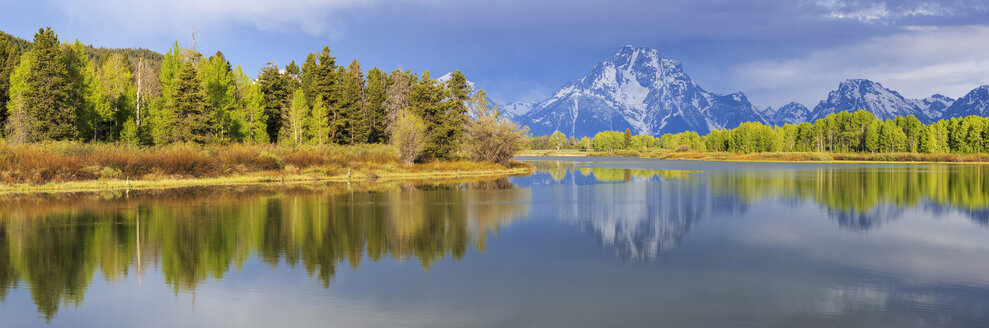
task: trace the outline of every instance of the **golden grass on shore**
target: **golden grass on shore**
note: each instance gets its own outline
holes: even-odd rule
[[[745,154],[721,152],[696,152],[690,151],[680,152],[668,150],[652,149],[645,150],[625,150],[588,152],[572,150],[550,151],[531,151],[521,154],[525,156],[609,156],[680,160],[738,161],[797,162],[849,162],[908,163],[989,163],[989,154],[932,154],[910,153],[828,153],[806,152],[769,152]]]
[[[214,145],[178,144],[148,148],[126,145],[61,142],[15,145],[0,142],[0,192],[26,192],[46,190],[79,190],[83,189],[148,188],[225,184],[287,183],[354,180],[447,178],[520,174],[532,171],[531,165],[517,164],[509,168],[494,163],[461,161],[441,161],[409,165],[402,165],[394,148],[388,145],[320,146],[301,145],[297,146],[231,144],[227,145]]]

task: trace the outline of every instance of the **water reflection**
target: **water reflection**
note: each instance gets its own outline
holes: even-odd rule
[[[20,282],[28,286],[39,313],[50,320],[64,305],[80,305],[87,288],[98,272],[108,281],[119,280],[135,271],[158,269],[175,293],[193,291],[208,279],[220,280],[231,270],[238,270],[253,255],[273,266],[301,267],[328,288],[340,264],[345,263],[356,269],[364,260],[375,261],[386,259],[418,261],[425,270],[442,258],[462,259],[470,247],[483,251],[490,234],[528,213],[529,190],[514,187],[503,179],[494,181],[415,187],[406,185],[383,191],[352,191],[343,186],[331,186],[315,190],[226,192],[184,190],[164,195],[160,192],[103,199],[86,196],[76,198],[8,200],[0,212],[0,301]]]
[[[620,259],[634,261],[654,259],[660,252],[676,248],[693,225],[702,218],[712,216],[731,217],[744,215],[752,204],[773,200],[794,208],[809,202],[819,205],[840,228],[857,231],[868,231],[893,221],[911,210],[919,209],[934,217],[960,212],[981,225],[989,224],[989,166],[943,165],[886,166],[882,165],[852,166],[833,165],[804,167],[797,164],[781,169],[724,169],[719,164],[701,163],[687,163],[650,169],[615,168],[606,166],[630,166],[622,163],[585,163],[573,161],[534,161],[540,172],[530,177],[514,178],[513,182],[522,186],[545,185],[563,186],[568,191],[548,193],[554,198],[542,202],[550,205],[561,221],[573,223],[584,230],[603,246],[612,249]],[[650,166],[646,163],[637,163],[631,166]]]
[[[232,290],[257,288],[264,299],[279,287],[230,278],[246,267],[294,268],[335,293],[347,293],[347,284],[384,286],[370,292],[393,302],[369,303],[368,313],[413,302],[443,299],[447,303],[423,305],[429,309],[476,305],[490,312],[463,312],[463,316],[511,317],[519,325],[562,322],[564,317],[588,325],[607,325],[593,319],[625,316],[627,326],[648,326],[651,315],[685,326],[722,326],[744,321],[767,327],[766,313],[785,313],[803,321],[778,320],[790,326],[836,325],[832,320],[879,313],[912,320],[901,326],[937,326],[946,322],[975,326],[988,317],[989,281],[982,261],[988,248],[982,243],[989,223],[989,168],[982,166],[897,165],[782,165],[687,162],[538,161],[533,176],[468,183],[459,182],[418,185],[333,185],[304,187],[236,188],[0,198],[0,302],[14,302],[27,293],[42,317],[50,319],[84,303],[84,294],[106,288],[98,279],[125,284],[129,277],[155,277],[152,286],[168,285],[165,295],[193,293],[224,279]],[[702,315],[711,322],[688,316],[698,309],[719,309],[724,317]],[[444,281],[430,285],[406,276],[427,273]],[[526,309],[559,306],[546,312],[498,308],[506,305]],[[411,268],[383,265],[393,262],[412,262]],[[428,327],[433,316],[416,316]],[[491,239],[517,223],[503,238]],[[503,298],[478,296],[501,293]]]

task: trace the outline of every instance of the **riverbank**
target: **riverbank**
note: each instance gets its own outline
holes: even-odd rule
[[[596,157],[632,157],[656,159],[712,161],[763,162],[818,162],[841,163],[920,163],[943,164],[989,164],[989,154],[931,154],[909,153],[827,153],[805,152],[754,153],[746,154],[719,152],[678,152],[670,150],[630,150],[608,151],[551,150],[549,151],[529,151],[519,154],[519,156],[542,156],[575,157],[583,156]]]
[[[515,163],[509,167],[487,162],[453,161],[438,161],[405,165],[399,162],[396,149],[386,145],[337,146],[219,145],[206,146],[185,144],[146,148],[126,145],[88,144],[63,142],[57,143],[22,145],[0,144],[0,194],[72,192],[152,189],[203,186],[222,186],[276,184],[311,184],[315,183],[486,178],[528,174],[534,171],[532,165]]]

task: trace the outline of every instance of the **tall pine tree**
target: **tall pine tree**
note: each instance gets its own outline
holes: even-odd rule
[[[77,129],[77,108],[75,104],[76,100],[71,98],[69,75],[56,34],[52,31],[50,27],[46,27],[35,34],[32,50],[32,64],[27,75],[27,87],[24,97],[24,103],[27,115],[31,117],[33,135],[30,139],[47,140],[65,140],[76,139],[80,136]]]
[[[197,71],[192,61],[186,61],[183,65],[175,82],[174,98],[176,112],[180,118],[181,124],[177,130],[177,137],[182,141],[190,141],[202,144],[210,142],[215,140],[217,132],[216,115],[212,112],[201,82],[198,77]]]
[[[369,128],[368,135],[368,143],[383,143],[387,141],[385,127],[385,102],[387,94],[387,85],[388,81],[386,73],[374,66],[367,74],[367,85],[365,89],[365,104],[366,124]]]

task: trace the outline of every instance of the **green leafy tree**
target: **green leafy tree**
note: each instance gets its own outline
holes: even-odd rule
[[[10,35],[0,35],[0,126],[6,126],[8,116],[6,109],[11,97],[11,76],[18,66],[22,55],[21,51]]]
[[[7,119],[4,126],[5,133],[9,141],[17,143],[24,143],[34,141],[34,137],[33,128],[34,128],[33,117],[28,113],[25,101],[25,95],[28,89],[27,78],[32,65],[33,57],[30,52],[23,54],[19,62],[18,66],[11,75],[11,85],[9,91],[10,97],[5,110],[7,113]]]
[[[565,146],[567,141],[567,136],[558,130],[553,132],[550,136],[550,142],[552,146],[557,150],[559,150]]]
[[[390,141],[399,151],[401,161],[405,164],[411,164],[420,158],[427,141],[426,124],[410,109],[400,110],[396,117],[391,132]]]
[[[172,47],[164,56],[159,73],[159,78],[161,89],[161,98],[150,108],[152,125],[151,133],[154,144],[166,144],[177,140],[179,120],[176,105],[176,85],[178,76],[183,64],[186,60],[187,51],[180,46],[178,42],[175,42]]]
[[[330,130],[328,117],[329,112],[321,96],[317,96],[314,100],[312,106],[312,114],[309,119],[308,128],[308,137],[311,143],[321,145],[327,143],[329,140],[329,132]]]
[[[234,118],[237,104],[235,79],[231,65],[219,50],[215,55],[199,62],[199,74],[205,90],[208,104],[216,115],[215,121],[219,123],[219,139],[228,141],[235,139],[237,129]]]
[[[288,132],[284,135],[279,137],[279,141],[297,144],[302,142],[307,133],[304,128],[306,120],[309,116],[309,108],[302,90],[297,90],[294,94],[292,103],[286,123],[288,129],[282,130]]]
[[[133,77],[126,59],[120,54],[112,54],[103,63],[97,73],[99,90],[92,92],[98,96],[95,104],[97,119],[93,130],[96,130],[97,140],[115,140],[120,134],[125,122],[130,122],[134,114],[133,109],[134,100]]]

